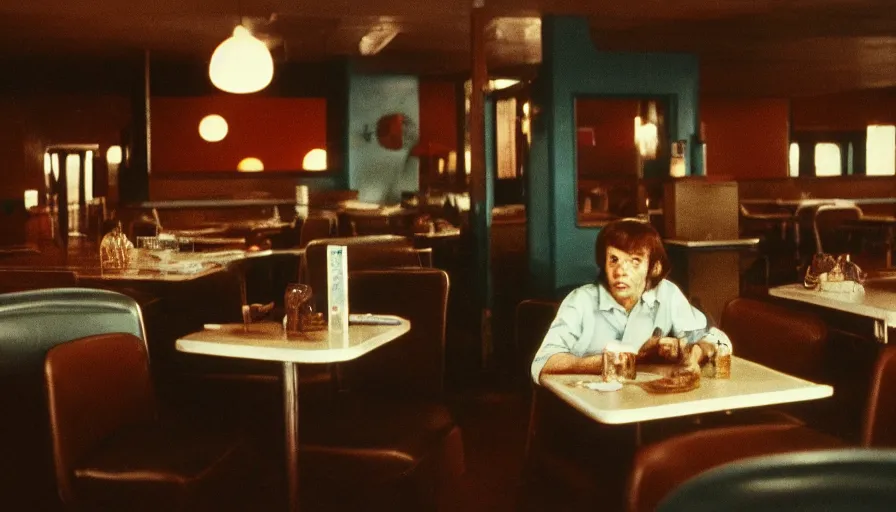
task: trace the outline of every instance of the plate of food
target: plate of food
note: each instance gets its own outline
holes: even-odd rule
[[[687,370],[676,370],[668,376],[643,382],[640,384],[642,388],[649,393],[658,394],[681,393],[691,391],[700,387],[700,377],[699,373]]]

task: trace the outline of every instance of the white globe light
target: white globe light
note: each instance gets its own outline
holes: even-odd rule
[[[108,164],[116,165],[122,163],[122,150],[121,146],[117,145],[111,145],[107,150],[106,155],[106,159]]]
[[[259,159],[254,157],[246,157],[239,162],[236,169],[240,172],[260,172],[264,170],[263,162]]]
[[[325,149],[315,148],[308,152],[303,159],[303,169],[309,171],[323,171],[327,169],[327,154]]]
[[[225,119],[219,115],[214,114],[205,116],[200,122],[198,128],[201,138],[209,142],[217,142],[223,140],[226,136],[228,132],[228,125]]]
[[[209,66],[209,75],[212,82],[216,87],[226,92],[241,94],[256,92],[263,89],[269,85],[273,76],[273,60],[270,52],[263,42],[256,38],[244,27],[239,25],[234,28],[233,35],[218,45],[213,54]]]

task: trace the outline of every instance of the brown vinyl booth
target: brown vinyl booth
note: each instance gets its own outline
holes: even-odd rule
[[[434,269],[359,270],[350,274],[349,285],[350,306],[353,312],[397,315],[410,320],[411,329],[407,334],[359,359],[341,365],[341,392],[329,402],[303,402],[301,416],[301,482],[307,499],[324,501],[341,510],[367,508],[381,510],[461,510],[455,501],[459,498],[458,481],[465,468],[461,431],[446,404],[444,394],[444,356],[449,280],[444,271]]]

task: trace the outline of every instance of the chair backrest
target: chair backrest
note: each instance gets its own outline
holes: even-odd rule
[[[0,390],[0,409],[4,417],[0,424],[0,437],[9,448],[0,459],[0,474],[6,475],[0,481],[0,495],[18,497],[36,510],[42,506],[32,503],[38,496],[52,498],[54,489],[43,378],[43,363],[47,351],[58,344],[89,335],[124,331],[145,340],[141,310],[134,299],[116,292],[96,289],[61,288],[13,293],[0,295]]]
[[[863,426],[862,441],[863,446],[870,447],[879,447],[896,448],[896,347],[888,347],[881,352],[875,364]]]
[[[299,240],[299,247],[306,247],[308,243],[314,240],[331,237],[335,230],[336,220],[335,215],[326,215],[318,214],[304,219],[302,223]]]
[[[723,310],[720,327],[732,340],[735,355],[745,358],[783,372],[810,380],[817,380],[823,377],[828,335],[826,324],[815,314],[791,309],[782,305],[750,298],[735,298],[728,302]]]
[[[797,248],[803,257],[819,252],[820,242],[815,224],[815,215],[820,205],[816,204],[799,205],[794,215],[795,220],[798,226],[796,233],[798,240]]]
[[[54,461],[58,491],[63,503],[73,503],[72,480],[74,465],[104,439],[120,428],[156,420],[156,408],[149,370],[147,353],[143,341],[132,334],[113,333],[89,336],[55,346],[47,352],[44,370]]]
[[[342,365],[342,383],[350,388],[364,391],[427,397],[441,396],[444,388],[445,344],[449,282],[448,276],[443,270],[422,268],[415,269],[351,271],[349,281],[349,304],[352,312],[397,315],[409,320],[412,328],[408,333],[363,357]]]
[[[377,235],[370,236],[325,238],[312,241],[306,247],[300,271],[300,280],[305,283],[311,285],[315,303],[319,310],[326,307],[327,299],[326,283],[327,279],[326,269],[327,245],[340,245],[347,246],[347,264],[349,272],[360,270],[384,269],[400,267],[423,267],[419,254],[408,238],[394,235]]]
[[[57,344],[93,334],[124,332],[132,334],[143,340],[145,336],[142,314],[138,305],[134,299],[123,294],[107,290],[80,288],[57,288],[42,290],[36,290],[0,295],[0,354],[0,376],[27,373],[39,374],[47,350]]]
[[[0,293],[7,293],[52,288],[73,287],[77,285],[77,277],[74,271],[56,270],[20,269],[4,269],[0,271]]]
[[[819,252],[838,254],[850,252],[853,248],[850,243],[850,231],[842,229],[844,223],[853,220],[859,220],[862,216],[862,210],[857,205],[841,204],[821,205],[816,211],[814,222],[819,244]]]
[[[518,304],[515,311],[514,334],[516,349],[521,365],[525,368],[521,375],[526,376],[527,380],[530,373],[529,368],[535,355],[556,315],[560,302],[537,299],[525,299]]]
[[[836,450],[805,452],[759,457],[728,464],[705,472],[687,481],[658,506],[658,512],[748,511],[781,512],[822,510],[831,512],[848,511],[890,511],[896,502],[896,450],[843,449]]]

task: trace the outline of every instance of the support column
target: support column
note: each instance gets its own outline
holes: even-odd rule
[[[126,164],[120,167],[120,203],[127,203],[149,200],[149,175],[151,171],[150,97],[150,51],[144,51],[135,66],[134,81],[132,96],[132,121],[129,140],[125,142],[129,149],[129,157]]]
[[[485,30],[489,17],[485,9],[484,0],[474,0],[471,13],[471,89],[469,126],[471,155],[470,162],[470,172],[471,226],[473,230],[475,243],[474,252],[476,263],[475,279],[480,317],[481,349],[481,364],[484,369],[490,365],[493,348],[491,336],[490,239],[491,212],[489,205],[485,142],[485,96],[488,85],[488,75],[486,59]]]

